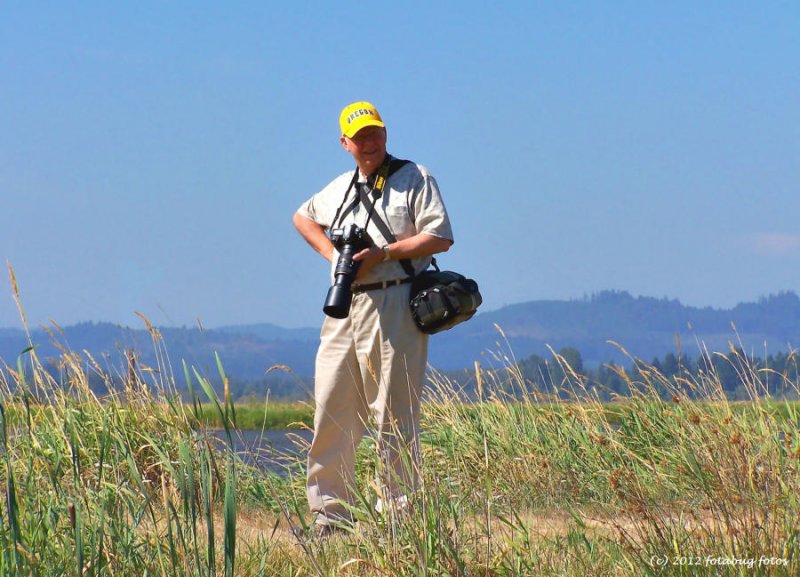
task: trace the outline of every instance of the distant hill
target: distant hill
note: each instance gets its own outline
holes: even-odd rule
[[[134,351],[139,366],[162,370],[171,369],[179,386],[184,383],[182,361],[203,375],[218,380],[218,370],[215,354],[219,355],[227,375],[233,382],[249,382],[262,381],[269,368],[278,365],[286,366],[299,376],[313,374],[314,354],[319,333],[319,329],[286,329],[268,324],[207,330],[195,328],[158,328],[161,339],[154,339],[147,329],[133,329],[108,323],[79,323],[55,333],[39,329],[32,331],[31,337],[40,359],[57,359],[62,349],[80,352],[87,351],[110,375],[127,375],[126,351]],[[0,360],[14,368],[18,357],[28,346],[24,331],[16,329],[0,329]]]
[[[484,312],[452,330],[431,337],[430,363],[441,371],[470,367],[477,359],[484,364],[496,364],[495,355],[507,353],[506,339],[517,359],[534,354],[549,355],[548,346],[556,350],[570,346],[581,352],[585,366],[591,367],[610,361],[627,364],[625,354],[607,341],[616,341],[630,353],[647,361],[678,350],[678,340],[684,353],[697,358],[702,347],[727,352],[732,341],[755,353],[786,351],[800,344],[800,299],[794,292],[785,292],[728,309],[686,307],[676,300],[635,297],[626,292],[604,291],[579,300],[526,302]],[[319,328],[286,329],[270,323],[205,330],[194,328],[162,328],[163,344],[176,374],[182,374],[181,360],[212,377],[217,375],[215,353],[219,354],[230,380],[243,383],[263,381],[266,372],[272,365],[287,365],[297,376],[306,377],[312,375]],[[70,350],[90,352],[107,370],[125,374],[124,349],[136,350],[140,364],[158,367],[155,351],[149,331],[122,327],[108,323],[82,323],[64,328],[57,340]],[[0,358],[13,367],[27,344],[24,333],[17,329],[0,329]],[[31,333],[41,358],[55,358],[59,354],[51,336],[40,328]]]
[[[635,297],[626,292],[604,291],[581,300],[559,301],[535,301],[513,305],[479,315],[472,320],[441,336],[434,337],[435,356],[443,368],[462,366],[503,340],[495,325],[501,327],[517,358],[532,354],[547,355],[549,346],[556,350],[566,347],[573,347],[580,351],[586,366],[594,366],[611,360],[627,364],[628,360],[622,352],[607,341],[613,341],[624,347],[630,354],[648,361],[669,352],[677,352],[679,340],[682,352],[694,357],[698,357],[702,346],[712,351],[728,352],[730,342],[738,343],[740,338],[745,349],[763,353],[765,344],[770,352],[788,352],[789,347],[800,347],[800,299],[794,292],[784,292],[764,298],[755,303],[742,303],[731,309],[696,308],[682,305],[678,300]]]

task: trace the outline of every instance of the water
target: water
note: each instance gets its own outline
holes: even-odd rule
[[[313,435],[312,431],[301,429],[289,430],[236,430],[233,435],[233,448],[237,455],[245,462],[253,465],[266,472],[271,472],[284,476],[288,475],[303,474],[307,449]],[[213,431],[214,436],[226,443],[228,439],[223,431]]]

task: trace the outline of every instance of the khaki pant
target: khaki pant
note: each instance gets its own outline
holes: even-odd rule
[[[381,480],[385,499],[397,498],[413,490],[416,484],[416,460],[418,455],[420,398],[427,360],[428,336],[420,332],[412,320],[408,303],[410,286],[406,284],[354,295],[349,317],[341,319],[326,318],[321,331],[321,341],[316,360],[315,389],[315,430],[308,456],[307,495],[311,511],[317,515],[316,522],[322,524],[348,518],[347,504],[351,504],[355,478],[355,451],[366,431],[371,416],[376,428],[376,437],[385,471]]]

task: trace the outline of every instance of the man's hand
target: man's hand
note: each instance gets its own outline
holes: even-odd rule
[[[412,237],[393,243],[389,247],[392,260],[410,259],[428,256],[447,251],[452,244],[451,240],[421,233]],[[374,246],[355,254],[352,260],[362,262],[355,280],[363,278],[369,271],[384,260],[384,252],[381,248]]]
[[[361,263],[356,277],[356,281],[362,279],[370,270],[383,261],[384,257],[384,253],[381,248],[374,246],[358,252],[353,258],[353,261]]]

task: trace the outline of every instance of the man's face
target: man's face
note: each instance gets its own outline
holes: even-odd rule
[[[376,126],[367,126],[359,131],[351,138],[344,136],[340,137],[342,145],[354,158],[361,171],[367,174],[371,174],[381,166],[386,154],[386,132],[385,128]]]

